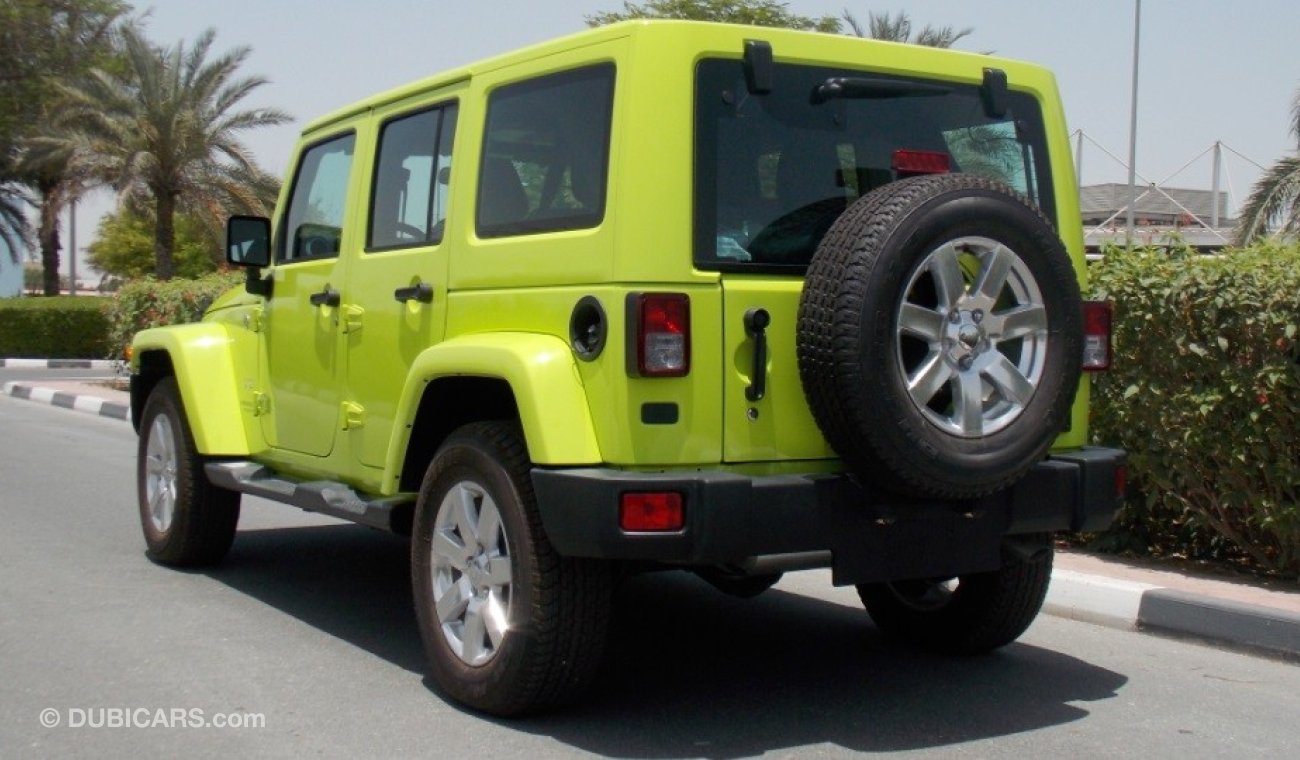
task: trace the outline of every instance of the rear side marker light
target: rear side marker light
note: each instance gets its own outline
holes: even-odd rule
[[[1082,370],[1087,371],[1103,371],[1110,369],[1112,353],[1112,333],[1113,311],[1112,304],[1104,301],[1084,301],[1084,340]]]
[[[951,170],[951,159],[948,153],[933,151],[909,150],[896,150],[893,155],[892,166],[899,178],[921,175],[948,174]]]
[[[627,305],[628,327],[628,370],[630,375],[642,377],[681,377],[688,374],[690,362],[690,327],[689,298],[684,294],[662,293],[635,293],[628,296]]]
[[[674,492],[635,492],[622,494],[620,503],[619,522],[621,530],[625,532],[677,532],[684,528],[684,506],[682,494]]]

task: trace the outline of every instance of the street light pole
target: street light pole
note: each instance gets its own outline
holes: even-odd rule
[[[70,253],[69,257],[70,279],[70,284],[69,293],[74,296],[77,295],[77,272],[76,265],[77,245],[76,222],[76,200],[75,198],[70,201],[70,217],[69,221],[70,233]]]
[[[1141,5],[1141,0],[1135,0],[1135,14],[1132,81],[1130,131],[1127,217],[1127,245],[1132,246],[1134,237],[1135,225],[1136,181],[1136,144],[1138,93],[1139,53]]]

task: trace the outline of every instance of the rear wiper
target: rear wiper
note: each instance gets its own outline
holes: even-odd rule
[[[952,92],[951,88],[938,85],[861,77],[831,77],[813,89],[811,100],[812,104],[817,105],[835,99],[888,99],[908,97],[922,97],[946,95]]]

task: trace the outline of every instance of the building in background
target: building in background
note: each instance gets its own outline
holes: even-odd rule
[[[0,241],[0,298],[14,297],[22,294],[24,277],[22,263],[13,263],[8,250],[4,243]]]
[[[1140,185],[1136,190],[1139,197],[1135,205],[1135,236],[1137,244],[1159,244],[1165,242],[1175,233],[1189,244],[1203,251],[1216,251],[1230,244],[1237,219],[1228,217],[1228,193],[1219,191],[1216,210],[1214,191]],[[1126,223],[1129,186],[1122,183],[1111,183],[1080,187],[1080,206],[1085,235],[1085,245],[1088,253],[1096,253],[1107,243],[1124,244],[1126,240]]]

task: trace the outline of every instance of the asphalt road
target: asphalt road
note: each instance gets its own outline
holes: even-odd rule
[[[731,600],[683,573],[644,576],[628,582],[619,595],[609,661],[590,701],[565,713],[514,722],[485,719],[450,705],[428,681],[410,603],[404,540],[248,498],[235,547],[224,566],[206,572],[178,572],[153,565],[144,556],[133,495],[135,437],[123,423],[0,396],[0,757],[96,756],[527,757],[532,760],[590,754],[635,758],[736,758],[765,754],[806,757],[883,753],[944,757],[1293,757],[1300,711],[1300,667],[1184,642],[1042,616],[1021,641],[987,658],[956,659],[916,654],[880,639],[849,589],[832,589],[824,573],[796,574],[754,601]],[[261,728],[200,728],[187,725],[234,714],[236,720],[265,721]],[[90,727],[115,719],[137,727]]]

